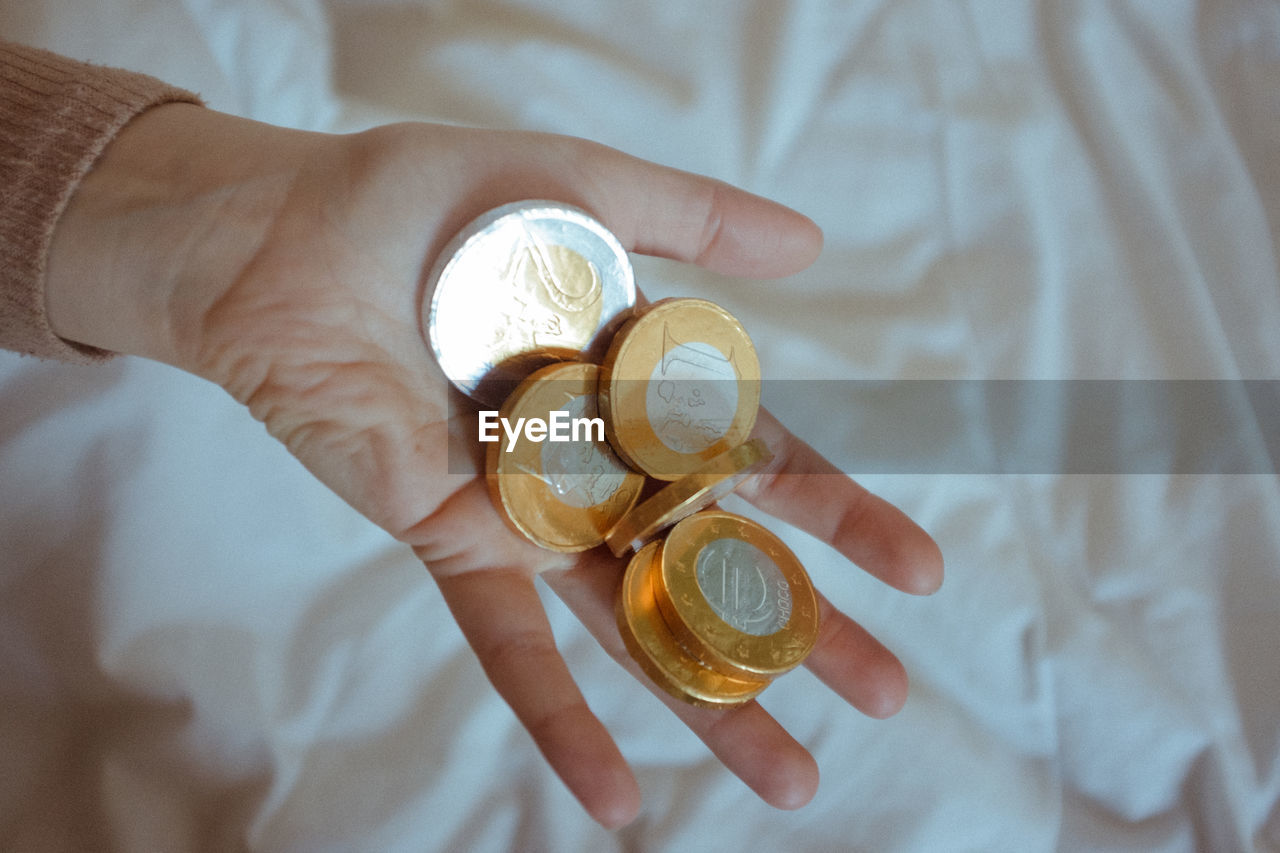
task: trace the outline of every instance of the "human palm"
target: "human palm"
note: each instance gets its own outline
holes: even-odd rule
[[[472,216],[504,202],[533,197],[576,203],[602,219],[628,249],[693,262],[732,276],[782,276],[810,264],[821,243],[816,227],[800,215],[717,182],[644,163],[602,147],[562,137],[405,124],[348,137],[298,134],[180,105],[153,110],[116,141],[59,228],[51,272],[50,313],[64,337],[164,359],[224,386],[320,479],[367,517],[412,548],[429,570],[486,672],[562,779],[596,819],[611,827],[628,821],[640,806],[637,785],[617,747],[588,707],[558,653],[534,583],[540,574],[609,651],[636,676],[613,621],[613,597],[624,563],[599,549],[572,556],[543,551],[508,530],[490,503],[473,442],[465,405],[450,405],[448,384],[422,340],[419,319],[423,275],[446,240]],[[891,505],[865,492],[763,412],[756,430],[777,458],[739,491],[758,506],[813,533],[888,583],[911,592],[930,592],[941,582],[941,559],[931,539]],[[156,166],[147,159],[177,136],[195,173],[185,173],[179,188],[165,191],[152,241],[171,259],[155,275],[118,276],[107,288],[150,288],[136,300],[160,313],[127,330],[81,309],[61,283],[90,261],[73,256],[77,230],[93,225],[95,213],[139,209],[137,185],[119,176]],[[694,709],[655,691],[731,770],[774,806],[796,807],[817,789],[814,760],[755,701],[731,710]],[[907,677],[896,659],[860,627],[822,600],[822,629],[807,666],[841,696],[874,717],[894,713],[905,699]],[[136,188],[129,204],[106,201],[122,185]]]

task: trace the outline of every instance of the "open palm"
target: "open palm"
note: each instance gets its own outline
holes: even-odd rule
[[[475,214],[522,197],[556,199],[587,209],[613,231],[628,250],[674,258],[734,276],[775,277],[798,271],[814,260],[822,242],[815,225],[794,212],[721,183],[649,164],[584,141],[547,135],[477,131],[427,125],[398,125],[346,137],[299,133],[255,124],[184,105],[154,109],[117,139],[59,230],[51,274],[75,271],[74,229],[89,226],[113,187],[132,186],[136,218],[138,189],[122,176],[130,169],[158,170],[145,154],[179,135],[189,171],[149,197],[183,222],[181,246],[152,246],[168,263],[149,262],[125,285],[126,250],[108,246],[123,289],[147,282],[141,301],[156,307],[129,332],[69,303],[64,291],[51,291],[50,313],[64,337],[161,358],[218,383],[240,401],[318,477],[362,513],[415,550],[430,571],[485,670],[565,783],[599,822],[613,827],[631,820],[640,805],[637,785],[612,739],[587,707],[557,650],[533,582],[540,574],[618,661],[643,679],[626,654],[613,619],[613,599],[624,563],[599,549],[575,556],[542,551],[508,530],[489,501],[468,419],[450,417],[466,407],[450,404],[448,384],[423,344],[419,319],[423,275],[446,240]],[[739,489],[755,505],[814,534],[887,583],[912,593],[932,592],[942,580],[941,556],[930,538],[898,510],[857,486],[763,412],[756,429],[776,456],[769,468]],[[715,754],[765,800],[782,808],[803,805],[817,789],[817,768],[809,755],[755,701],[728,711],[692,708],[657,692]],[[899,662],[863,629],[821,599],[823,628],[807,664],[829,687],[867,714],[886,717],[906,700],[906,676]],[[150,239],[161,244],[173,229],[161,222]]]

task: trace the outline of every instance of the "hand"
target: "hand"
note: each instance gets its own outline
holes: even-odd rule
[[[464,426],[449,420],[448,385],[420,338],[419,301],[424,272],[450,236],[483,210],[521,198],[550,198],[579,205],[603,220],[628,249],[699,264],[733,276],[773,277],[801,270],[815,259],[822,239],[815,225],[793,211],[712,180],[658,167],[581,140],[537,134],[488,132],[429,125],[397,125],[349,136],[311,134],[271,127],[187,105],[167,105],[144,113],[123,131],[79,188],[55,234],[48,270],[48,311],[55,331],[70,340],[165,361],[218,383],[240,401],[322,481],[423,559],[486,672],[562,779],[596,820],[611,828],[628,822],[639,811],[639,789],[616,745],[586,705],[557,650],[533,582],[541,574],[615,658],[643,680],[622,646],[611,610],[623,563],[599,549],[575,557],[542,551],[509,531],[492,508],[481,472],[449,473],[448,446]],[[942,559],[934,542],[902,513],[856,485],[763,412],[756,432],[776,454],[773,464],[739,491],[759,507],[810,532],[895,588],[930,593],[942,582]],[[816,791],[817,769],[812,757],[755,702],[727,711],[697,709],[658,694],[734,773],[775,807],[798,808]],[[822,632],[807,665],[833,690],[872,717],[893,714],[905,700],[908,680],[899,661],[867,632],[822,600]]]

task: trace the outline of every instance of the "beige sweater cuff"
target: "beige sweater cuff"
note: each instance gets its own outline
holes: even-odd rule
[[[110,353],[63,340],[54,334],[47,319],[44,292],[45,267],[54,228],[80,181],[118,131],[135,116],[153,105],[176,101],[200,103],[198,96],[141,74],[77,62],[40,50],[0,41],[0,197],[0,347],[64,361],[85,362],[107,358]]]

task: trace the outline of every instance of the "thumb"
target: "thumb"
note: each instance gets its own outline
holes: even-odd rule
[[[789,208],[720,181],[647,162],[601,146],[581,163],[584,185],[577,188],[588,208],[610,228],[628,250],[694,263],[721,274],[758,278],[780,277],[800,271],[814,262],[822,247],[822,232],[811,219]]]

